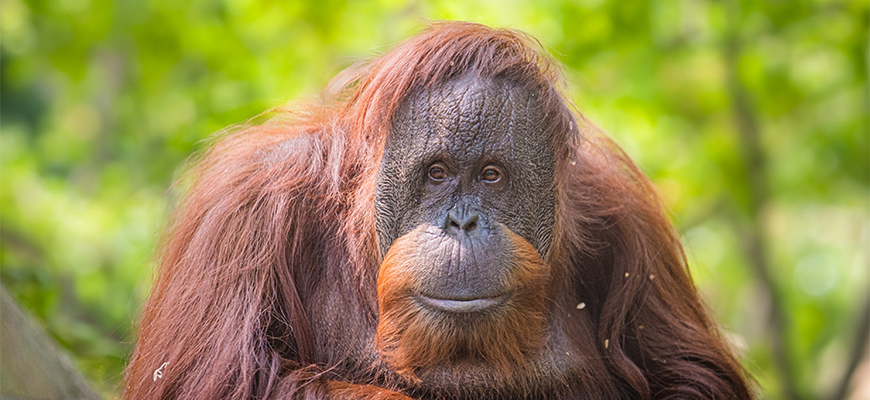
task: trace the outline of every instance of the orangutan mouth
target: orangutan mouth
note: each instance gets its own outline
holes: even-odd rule
[[[501,296],[481,298],[455,299],[438,298],[421,295],[416,296],[417,300],[424,305],[437,310],[454,313],[469,313],[486,311],[497,307],[507,301],[510,296],[506,294]]]

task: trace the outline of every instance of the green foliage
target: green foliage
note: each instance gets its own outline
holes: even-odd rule
[[[2,175],[0,182],[0,278],[16,299],[32,312],[105,394],[114,395],[132,344],[136,316],[149,288],[152,249],[177,193],[168,189],[190,155],[206,147],[211,134],[292,99],[312,99],[337,71],[418,31],[427,19],[462,19],[522,29],[538,37],[566,67],[570,95],[580,111],[613,136],[655,182],[684,237],[696,282],[738,346],[767,399],[787,397],[775,361],[769,313],[772,295],[782,304],[785,324],[782,336],[800,397],[828,396],[841,378],[855,338],[855,321],[867,292],[870,225],[867,206],[870,177],[867,62],[868,10],[867,1],[727,1],[707,0],[643,1],[495,0],[479,1],[343,1],[157,0],[116,2],[108,0],[4,0],[0,5],[0,151]],[[771,288],[760,281],[747,248],[755,228],[774,282]],[[746,141],[746,123],[757,128],[756,145]],[[761,152],[763,163],[751,164],[752,148]],[[740,111],[741,95],[749,107]]]

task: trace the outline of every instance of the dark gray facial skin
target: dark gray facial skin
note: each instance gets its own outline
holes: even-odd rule
[[[468,300],[494,297],[501,294],[501,286],[508,272],[492,267],[506,264],[508,258],[504,229],[508,229],[528,241],[545,259],[551,242],[555,214],[554,171],[554,153],[552,140],[547,137],[539,102],[533,92],[510,82],[465,76],[438,87],[409,96],[394,116],[393,131],[387,140],[376,186],[376,226],[381,256],[385,255],[397,238],[410,233],[426,235],[428,244],[417,250],[417,256],[426,260],[421,268],[424,295],[437,299]],[[474,308],[474,304],[466,302],[455,306]]]

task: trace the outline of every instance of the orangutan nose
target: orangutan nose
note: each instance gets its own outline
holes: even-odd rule
[[[479,215],[477,212],[465,212],[458,210],[452,210],[448,212],[446,220],[446,230],[448,233],[457,234],[464,232],[469,233],[478,227]]]

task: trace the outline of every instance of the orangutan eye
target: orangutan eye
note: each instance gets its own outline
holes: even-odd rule
[[[481,180],[485,183],[490,183],[488,184],[496,183],[500,181],[503,175],[500,169],[496,166],[491,165],[484,168],[481,175]]]
[[[441,181],[447,178],[447,169],[443,164],[439,163],[435,163],[429,167],[428,174],[429,178],[434,181]]]

